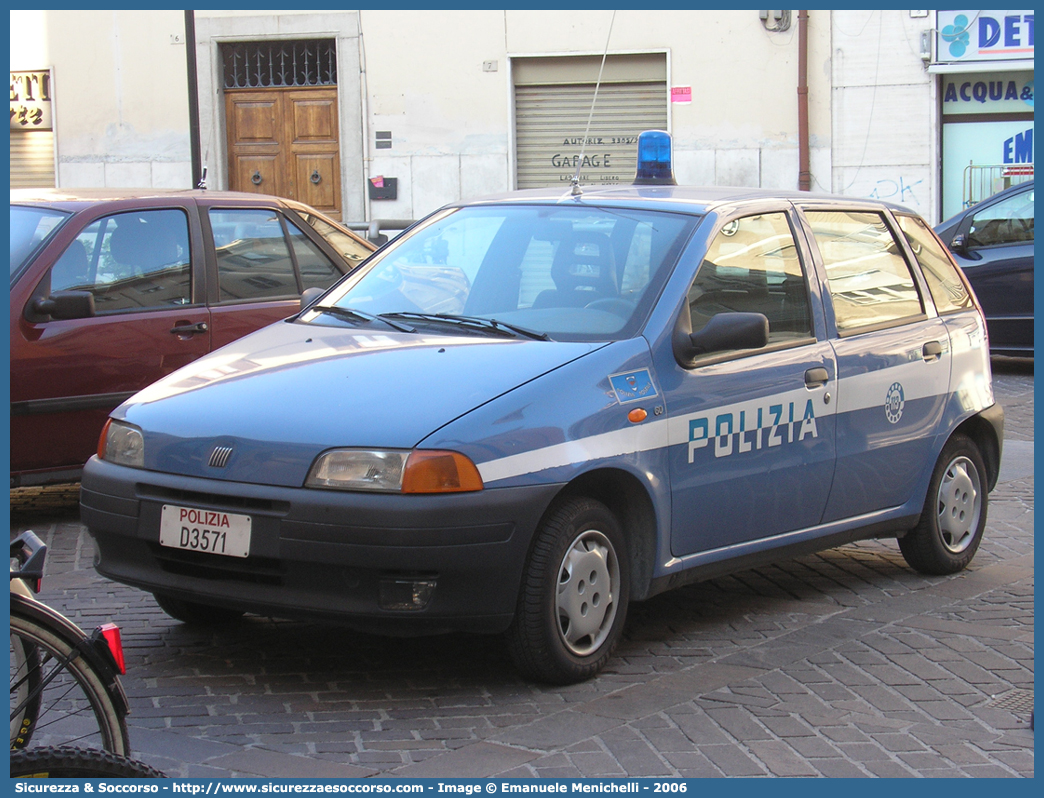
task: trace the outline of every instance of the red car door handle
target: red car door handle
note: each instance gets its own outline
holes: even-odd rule
[[[192,335],[206,332],[209,328],[207,322],[201,322],[194,324],[175,325],[170,331],[171,334],[182,335]]]

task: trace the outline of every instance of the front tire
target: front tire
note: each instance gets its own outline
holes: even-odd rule
[[[586,498],[568,499],[552,510],[540,528],[527,562],[515,617],[507,633],[509,648],[516,666],[523,675],[536,680],[556,684],[568,684],[586,680],[600,671],[613,653],[624,625],[629,597],[630,577],[626,541],[614,515],[602,503]]]
[[[979,449],[969,437],[958,434],[947,441],[934,470],[923,510],[917,526],[899,540],[899,547],[907,563],[921,574],[944,575],[960,571],[970,563],[981,542],[987,517],[988,501],[987,474]]]

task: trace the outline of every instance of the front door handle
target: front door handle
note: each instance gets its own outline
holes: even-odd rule
[[[817,367],[806,370],[804,377],[806,387],[810,389],[821,387],[827,383],[829,379],[829,375],[826,369],[821,367]]]
[[[209,327],[206,322],[198,322],[200,323],[177,325],[170,330],[171,334],[180,335],[192,335],[204,333],[208,331]]]
[[[941,343],[938,341],[931,341],[924,344],[922,348],[922,356],[925,361],[929,362],[937,360],[941,357],[943,349]]]

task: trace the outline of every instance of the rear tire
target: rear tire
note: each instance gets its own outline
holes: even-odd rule
[[[171,617],[184,623],[192,625],[208,626],[232,623],[240,619],[244,613],[238,610],[211,606],[204,604],[179,599],[163,593],[153,593],[154,598],[162,610]]]
[[[953,435],[943,449],[933,473],[922,513],[917,526],[898,541],[901,552],[909,565],[920,573],[931,575],[945,575],[960,571],[970,563],[980,544],[987,519],[988,501],[987,474],[979,449],[971,439],[963,434]]]
[[[509,649],[517,668],[526,677],[554,684],[568,684],[583,681],[597,674],[610,658],[617,644],[626,619],[630,576],[626,541],[615,516],[600,502],[583,497],[566,500],[552,510],[538,531],[526,565],[515,617],[507,633]]]

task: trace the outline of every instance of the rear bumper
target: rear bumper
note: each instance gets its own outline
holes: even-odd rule
[[[453,630],[497,632],[507,628],[514,613],[523,568],[539,518],[561,486],[547,485],[435,496],[408,496],[281,488],[176,476],[117,466],[92,458],[85,468],[81,488],[81,519],[97,542],[97,572],[116,581],[190,601],[281,617],[327,619],[366,629],[392,633],[432,633]],[[160,513],[164,503],[252,516],[250,556],[241,558],[172,549],[159,544]],[[412,580],[434,581],[436,586],[429,604],[420,610],[386,610],[379,599],[383,584]]]

